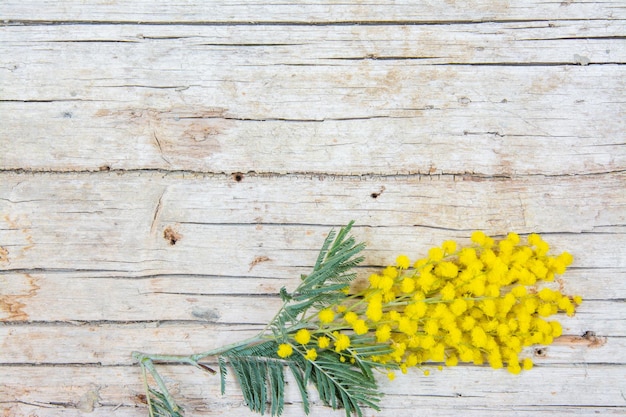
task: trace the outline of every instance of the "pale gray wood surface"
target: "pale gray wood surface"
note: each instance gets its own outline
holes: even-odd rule
[[[69,1],[58,2],[5,0],[0,3],[0,411],[2,416],[145,416],[140,375],[129,354],[133,349],[186,354],[248,337],[270,320],[279,304],[278,289],[292,286],[308,271],[327,231],[355,219],[354,236],[368,243],[359,281],[403,252],[414,258],[447,238],[465,242],[474,228],[497,234],[543,232],[555,251],[570,250],[576,261],[564,278],[565,290],[586,298],[575,317],[563,317],[565,335],[545,350],[527,349],[537,367],[518,376],[481,367],[461,366],[424,376],[415,371],[392,382],[380,379],[385,396],[380,414],[368,410],[366,416],[504,416],[623,415],[626,411],[626,81],[626,7],[622,1],[594,2],[476,1],[464,2],[332,2]],[[168,366],[163,373],[190,416],[251,416],[231,378],[222,398],[217,379],[183,366]],[[286,417],[303,415],[296,387],[288,386]],[[315,403],[313,416],[344,415]]]

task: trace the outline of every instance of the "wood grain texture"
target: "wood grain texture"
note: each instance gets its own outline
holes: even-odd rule
[[[303,1],[293,0],[274,2],[267,1],[259,2],[255,1],[233,2],[221,0],[208,3],[200,0],[187,0],[174,2],[162,0],[155,1],[143,0],[122,2],[118,1],[95,1],[86,3],[79,0],[64,1],[62,5],[51,6],[43,0],[24,2],[8,0],[2,3],[1,14],[8,22],[54,22],[75,21],[108,23],[106,22],[209,23],[239,22],[249,24],[268,22],[276,23],[297,22],[307,25],[318,23],[358,23],[381,22],[397,23],[408,22],[452,22],[461,21],[478,22],[492,20],[533,20],[544,21],[550,19],[621,19],[626,15],[623,3],[618,0],[602,2],[579,2],[572,0],[557,2],[545,2],[533,0],[512,1],[508,0],[472,0],[461,3],[451,2],[425,2],[417,4],[412,0],[364,2],[357,0],[341,1],[327,0]]]
[[[356,284],[403,252],[415,259],[447,238],[465,242],[474,228],[493,234],[542,232],[555,251],[570,250],[576,261],[561,283],[566,291],[586,298],[575,316],[562,318],[564,333],[553,345],[527,348],[537,367],[518,376],[482,367],[461,366],[424,376],[415,371],[392,382],[380,380],[385,395],[381,412],[366,411],[366,416],[560,416],[623,415],[626,411],[626,73],[626,8],[622,2],[471,0],[467,2],[362,1],[76,1],[0,1],[0,416],[5,417],[146,416],[141,378],[129,352],[191,353],[249,337],[265,325],[280,304],[279,288],[294,288],[300,275],[309,271],[327,231],[355,219],[354,236],[368,244]],[[184,366],[166,366],[164,376],[191,416],[252,416],[231,378],[225,396],[220,396],[217,378]],[[287,385],[286,417],[303,415],[294,383]],[[312,416],[340,416],[314,399]]]
[[[622,411],[620,391],[623,387],[623,373],[618,368],[605,365],[583,365],[575,367],[544,366],[517,377],[495,373],[491,369],[476,367],[458,367],[436,372],[428,377],[419,375],[401,376],[393,383],[381,381],[382,387],[387,393],[383,401],[385,406],[381,412],[366,412],[368,416],[410,416],[417,410],[426,410],[439,417],[467,411],[471,416],[496,415],[504,409],[508,412],[526,415],[548,415],[553,416],[566,414],[587,415],[602,413],[617,415]],[[93,409],[96,416],[107,412],[122,416],[141,415],[137,397],[143,391],[138,370],[130,367],[92,367],[74,366],[52,367],[42,366],[36,367],[13,366],[4,368],[5,385],[0,386],[0,396],[18,396],[20,401],[10,405],[9,412],[21,414],[32,410],[41,416],[75,416]],[[225,395],[221,397],[215,375],[200,374],[188,367],[168,366],[164,373],[168,381],[173,384],[176,394],[183,397],[189,413],[195,415],[214,415],[251,416],[231,378]],[[295,384],[287,384],[286,396],[295,400],[287,405],[285,416],[302,416],[302,411]],[[316,404],[312,415],[335,416],[341,414]],[[25,380],[42,381],[35,390]],[[207,404],[220,410],[208,410]],[[93,403],[88,402],[93,397],[98,398]],[[71,380],[72,384],[59,384]]]
[[[135,25],[5,26],[0,51],[7,59],[1,83],[5,138],[13,144],[3,156],[5,168],[40,170],[156,169],[220,172],[375,174],[402,173],[470,173],[513,176],[540,173],[550,175],[608,172],[624,167],[623,136],[626,106],[623,95],[626,49],[619,35],[624,21],[521,23],[407,26],[221,26],[151,26]],[[50,70],[57,56],[63,56],[64,66]],[[576,124],[571,122],[570,114],[577,114]]]

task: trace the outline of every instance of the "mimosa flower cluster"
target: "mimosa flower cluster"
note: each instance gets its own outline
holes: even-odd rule
[[[406,372],[413,367],[422,368],[425,375],[429,373],[428,366],[455,366],[461,362],[506,369],[514,374],[533,367],[532,359],[524,356],[526,346],[547,345],[563,333],[562,325],[553,316],[561,312],[571,316],[582,301],[581,296],[569,296],[562,293],[563,282],[554,277],[564,273],[573,260],[568,252],[550,256],[548,244],[536,233],[522,239],[514,232],[497,241],[478,230],[471,235],[471,243],[460,247],[453,241],[446,241],[440,246],[431,248],[425,258],[412,260],[405,255],[399,255],[394,263],[351,287],[357,275],[354,268],[365,259],[360,254],[366,245],[349,234],[354,221],[337,231],[331,230],[322,245],[316,261],[308,275],[302,275],[298,286],[289,292],[284,286],[279,293],[283,303],[276,314],[258,334],[247,339],[190,355],[165,355],[134,352],[132,356],[141,366],[150,416],[183,417],[183,408],[175,401],[154,363],[184,363],[214,374],[218,373],[204,362],[209,356],[217,359],[222,395],[225,391],[227,374],[230,369],[238,382],[245,403],[252,411],[279,417],[285,408],[285,373],[290,373],[301,397],[304,414],[311,412],[309,385],[317,390],[317,400],[334,409],[344,409],[346,416],[364,417],[363,406],[378,411],[381,397],[374,371],[384,372],[393,380],[397,371]]]
[[[277,355],[286,359],[298,350],[307,360],[315,361],[323,351],[339,356],[341,362],[367,361],[387,370],[390,379],[394,379],[393,369],[402,371],[431,362],[454,366],[463,361],[477,365],[488,364],[494,369],[505,368],[513,374],[533,367],[531,358],[519,358],[525,347],[538,344],[547,345],[562,334],[561,323],[549,318],[558,313],[574,314],[576,306],[583,302],[580,296],[566,296],[552,284],[556,275],[563,274],[574,258],[567,252],[554,256],[549,254],[549,245],[538,234],[530,234],[523,243],[518,234],[510,233],[503,239],[497,241],[477,230],[471,236],[472,245],[460,247],[453,241],[446,241],[439,247],[430,248],[427,257],[413,261],[405,255],[398,256],[395,264],[369,277],[369,287],[357,293],[348,295],[338,303],[322,309],[303,319],[301,328],[291,334],[291,338],[278,346]],[[387,345],[386,353],[381,354],[380,345]]]

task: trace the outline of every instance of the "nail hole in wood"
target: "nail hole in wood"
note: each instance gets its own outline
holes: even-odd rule
[[[234,175],[233,173],[233,178],[236,182],[240,182],[242,181],[244,177],[243,174],[239,173],[235,173]]]
[[[583,333],[582,338],[589,340],[591,340],[595,339],[596,335],[595,332],[591,331],[588,330]]]
[[[380,190],[378,192],[374,192],[370,194],[370,196],[371,198],[376,199],[385,191],[385,187],[383,186],[381,186]]]

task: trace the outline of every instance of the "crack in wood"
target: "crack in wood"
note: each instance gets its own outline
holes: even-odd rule
[[[173,164],[165,157],[161,143],[156,133],[157,132],[153,130],[153,137],[155,141],[160,154],[160,156],[167,164],[171,166]]]
[[[562,22],[604,20],[611,20],[613,19],[556,17],[549,19],[536,18],[532,19],[515,18],[503,19],[440,19],[408,20],[404,19],[390,20],[377,19],[361,20],[310,20],[304,21],[288,20],[276,21],[264,20],[244,21],[235,19],[228,21],[204,20],[141,20],[101,20],[92,19],[88,20],[74,19],[55,20],[49,19],[6,19],[2,21],[2,26],[29,26],[90,25],[109,25],[114,26],[121,25],[154,26],[215,26],[219,27],[228,26],[266,26],[270,27],[279,26],[316,26],[321,27],[344,26],[378,26],[382,27],[391,26],[426,26],[481,25],[524,23],[539,23],[554,24],[554,22]]]
[[[154,234],[155,231],[158,223],[158,219],[160,215],[163,205],[162,203],[164,194],[167,189],[167,187],[165,187],[161,193],[161,194],[157,202],[157,203],[153,216],[150,229],[151,234]]]
[[[288,171],[284,172],[274,171],[249,171],[245,172],[235,171],[230,172],[222,171],[197,170],[187,169],[141,168],[126,169],[120,168],[112,168],[108,170],[93,169],[65,170],[59,170],[28,168],[0,168],[0,174],[56,175],[93,174],[105,175],[110,174],[117,174],[152,173],[168,175],[196,175],[219,178],[228,177],[238,173],[251,177],[268,178],[288,178],[307,177],[340,179],[364,179],[423,178],[451,177],[476,178],[484,180],[520,179],[537,177],[554,178],[588,177],[608,175],[618,175],[626,173],[626,169],[619,169],[604,171],[577,173],[551,174],[542,173],[508,174],[486,174],[478,172],[471,172],[465,171],[432,173],[424,172],[392,173],[394,174],[373,172],[351,173],[308,171]]]

